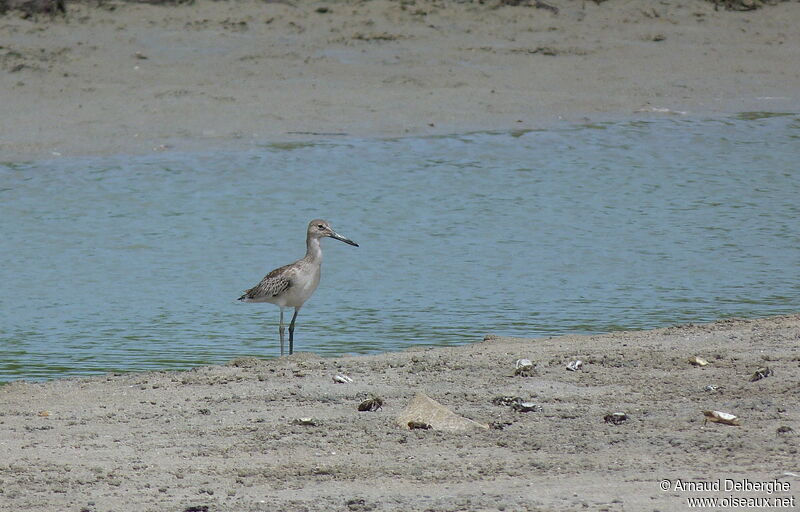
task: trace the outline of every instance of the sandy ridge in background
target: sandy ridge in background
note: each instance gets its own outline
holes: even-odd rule
[[[178,150],[237,149],[270,142],[343,136],[385,137],[547,127],[562,122],[666,115],[660,109],[699,115],[747,111],[795,111],[800,89],[800,3],[792,1],[750,12],[728,12],[703,1],[645,3],[635,0],[616,0],[599,4],[570,0],[552,1],[560,13],[528,6],[495,6],[467,3],[388,0],[280,3],[246,0],[219,2],[201,0],[191,5],[165,6],[110,2],[99,8],[70,3],[66,16],[24,18],[13,14],[0,17],[0,153],[2,160]]]

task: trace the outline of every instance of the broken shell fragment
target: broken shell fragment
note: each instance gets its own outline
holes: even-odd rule
[[[715,392],[720,390],[721,388],[717,385],[708,385],[704,387],[703,390],[707,392]]]
[[[708,422],[719,423],[736,426],[739,426],[740,424],[738,417],[732,414],[724,412],[718,411],[702,411],[705,417],[704,424]]]
[[[583,364],[581,360],[577,360],[570,362],[565,368],[569,371],[577,371],[582,370]]]
[[[358,411],[365,412],[372,412],[376,411],[382,407],[383,403],[383,399],[376,396],[372,396],[372,397],[364,401],[358,405]]]
[[[516,370],[520,371],[524,371],[531,370],[533,367],[533,363],[531,360],[527,359],[518,359],[515,364],[515,366]]]
[[[605,423],[610,423],[614,425],[618,425],[624,423],[628,418],[626,414],[621,412],[616,412],[603,417]]]
[[[353,382],[352,378],[344,374],[338,374],[333,377],[333,381],[336,383],[344,384]]]
[[[518,359],[516,362],[514,375],[526,376],[530,376],[532,372],[533,368],[533,362],[528,359]]]
[[[525,402],[522,398],[514,396],[498,396],[491,401],[495,405],[509,406],[514,410],[518,412],[528,412],[541,411],[542,407],[532,402]]]
[[[305,418],[299,418],[292,421],[292,424],[306,426],[316,426],[319,424],[317,420],[313,418],[309,417]]]
[[[491,400],[494,405],[512,406],[517,403],[521,403],[522,399],[520,397],[505,395],[507,396],[498,396]]]
[[[532,402],[525,402],[519,401],[519,402],[512,404],[511,407],[515,411],[523,413],[532,412],[537,412],[542,410],[541,406]]]
[[[688,363],[693,364],[691,365],[703,367],[708,365],[709,363],[708,361],[698,356],[693,356],[688,359]]]
[[[410,430],[420,429],[424,430],[428,430],[432,428],[432,426],[428,423],[427,423],[420,421],[409,421],[407,425]]]
[[[752,375],[749,382],[754,382],[770,376],[775,373],[768,367],[761,367],[756,370]]]

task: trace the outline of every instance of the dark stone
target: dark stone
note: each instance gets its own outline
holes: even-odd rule
[[[0,0],[0,15],[9,11],[20,11],[28,15],[41,13],[48,14],[66,13],[65,0]]]

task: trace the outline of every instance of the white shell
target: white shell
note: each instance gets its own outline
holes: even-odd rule
[[[338,374],[333,377],[333,381],[336,383],[346,384],[347,383],[352,383],[353,379],[350,377],[344,374]]]
[[[529,412],[537,412],[542,410],[542,407],[532,402],[524,402],[520,401],[515,403],[511,406],[515,411],[524,413]]]
[[[703,367],[708,365],[709,363],[708,361],[698,356],[694,356],[690,358],[689,357],[688,362],[693,365]]]
[[[582,368],[583,364],[581,360],[577,360],[570,362],[566,367],[567,370],[572,371],[577,371],[582,370]]]
[[[740,423],[738,417],[732,414],[724,412],[718,411],[703,411],[704,416],[706,417],[706,421],[710,421],[716,423],[720,423],[737,426],[741,424]]]
[[[516,362],[516,368],[514,374],[520,376],[527,377],[531,375],[533,371],[533,362],[528,359],[518,359]]]
[[[527,359],[518,359],[516,362],[516,369],[520,369],[525,370],[530,369],[533,367],[533,363],[531,360]]]

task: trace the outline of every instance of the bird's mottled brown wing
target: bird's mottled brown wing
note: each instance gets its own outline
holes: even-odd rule
[[[254,287],[245,291],[239,300],[254,300],[273,297],[278,295],[288,289],[292,284],[291,279],[286,270],[292,265],[286,265],[272,271],[262,279],[260,283]]]

